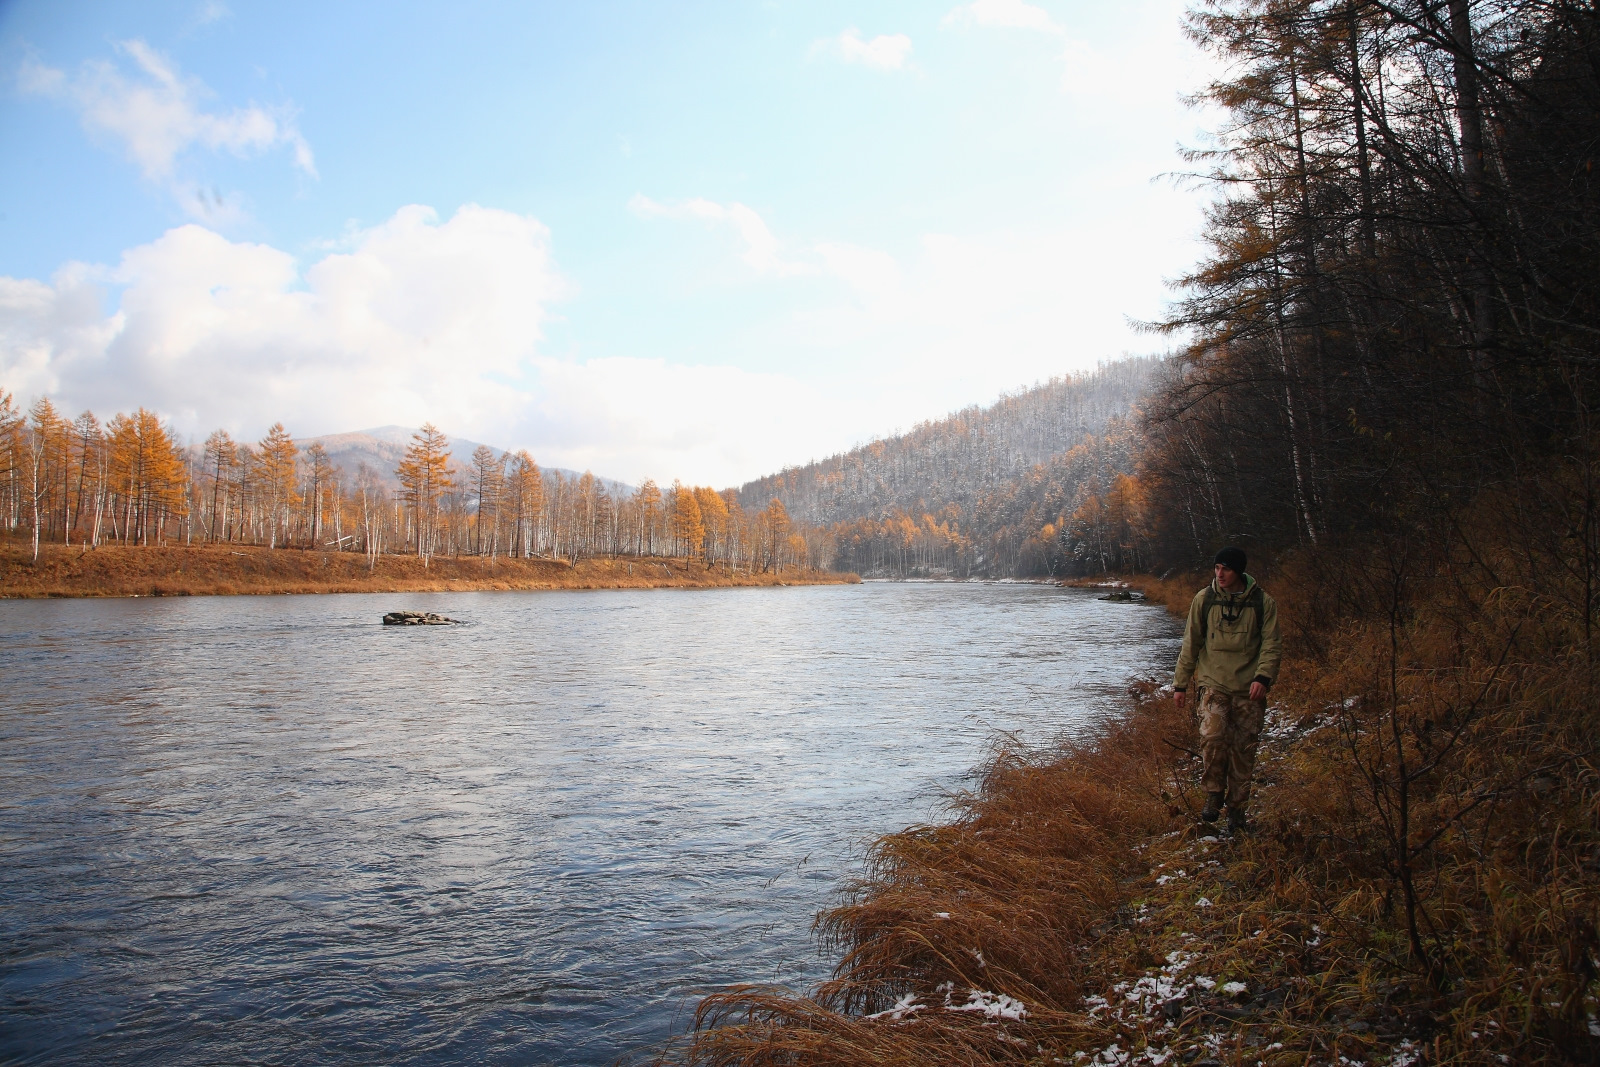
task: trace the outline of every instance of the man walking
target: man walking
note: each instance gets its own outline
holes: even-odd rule
[[[1244,550],[1228,546],[1215,555],[1214,582],[1196,595],[1191,604],[1174,683],[1179,708],[1184,705],[1190,681],[1197,681],[1203,764],[1202,786],[1208,796],[1201,819],[1214,824],[1225,802],[1230,832],[1244,830],[1258,740],[1263,727],[1267,692],[1277,677],[1282,654],[1274,602],[1245,570],[1247,560]]]

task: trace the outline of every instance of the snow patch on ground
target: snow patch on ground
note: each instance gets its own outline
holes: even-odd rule
[[[1423,1062],[1423,1051],[1413,1040],[1406,1039],[1396,1047],[1389,1062],[1391,1067],[1413,1067]]]
[[[1108,1067],[1137,1067],[1141,1065],[1160,1067],[1172,1060],[1175,1054],[1174,1050],[1164,1047],[1158,1049],[1149,1047],[1138,1051],[1121,1049],[1116,1042],[1096,1053],[1078,1052],[1076,1062],[1082,1067],[1097,1067],[1101,1065]]]
[[[990,1019],[1002,1019],[1021,1020],[1027,1017],[1026,1007],[1021,1001],[1004,994],[969,987],[967,999],[964,1003],[954,1003],[952,999],[955,991],[954,983],[946,983],[938,988],[944,993],[944,1010],[956,1012],[980,1012]]]
[[[1024,1002],[1010,996],[976,988],[968,988],[965,1001],[957,1002],[955,983],[946,982],[937,987],[935,991],[943,994],[942,1010],[953,1012],[973,1012],[983,1014],[986,1018],[1001,1020],[1025,1020],[1028,1014]],[[906,993],[890,1008],[864,1017],[869,1020],[883,1020],[898,1021],[929,1007],[919,1002],[915,993]]]
[[[872,1020],[882,1019],[899,1020],[919,1010],[923,1010],[927,1006],[917,1003],[916,993],[907,993],[898,1000],[895,1005],[890,1008],[880,1012],[868,1015],[864,1018]]]
[[[1119,1021],[1152,1021],[1167,1003],[1188,997],[1198,983],[1207,983],[1206,988],[1213,986],[1215,981],[1205,977],[1185,978],[1184,974],[1197,959],[1194,953],[1178,949],[1167,954],[1165,966],[1134,981],[1123,981],[1112,987],[1111,993],[1118,999],[1116,1005],[1102,995],[1084,998],[1091,1018],[1103,1013]]]

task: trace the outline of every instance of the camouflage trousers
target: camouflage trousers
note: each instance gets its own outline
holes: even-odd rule
[[[1265,702],[1204,688],[1200,692],[1198,710],[1203,762],[1202,787],[1206,793],[1223,793],[1230,810],[1244,810],[1248,803],[1259,738],[1264,724]]]

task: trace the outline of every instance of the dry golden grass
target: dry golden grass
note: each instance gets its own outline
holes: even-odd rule
[[[434,556],[426,568],[416,556],[384,555],[370,572],[363,554],[208,545],[148,547],[108,545],[93,549],[43,544],[38,562],[33,562],[28,544],[0,543],[0,597],[161,596],[296,593],[649,588],[703,588],[856,582],[856,576],[788,569],[782,574],[732,572],[693,561],[655,558],[593,558],[576,561]]]
[[[946,825],[912,828],[878,841],[862,879],[816,928],[840,959],[833,979],[804,995],[769,989],[727,989],[702,1000],[692,1028],[662,1061],[702,1065],[991,1064],[1571,1064],[1600,1062],[1595,1032],[1600,951],[1600,775],[1596,766],[1598,676],[1576,624],[1544,598],[1509,588],[1428,588],[1403,611],[1340,618],[1326,610],[1330,580],[1342,582],[1340,597],[1382,599],[1383,573],[1326,573],[1305,562],[1270,576],[1292,653],[1278,688],[1259,766],[1251,835],[1211,840],[1199,833],[1196,740],[1190,714],[1150,685],[1135,692],[1126,716],[1095,738],[1048,753],[999,752],[979,790],[959,803]],[[1184,611],[1203,575],[1167,581],[1131,579],[1153,601]],[[1003,996],[1018,1000],[1026,1017],[956,1010]]]

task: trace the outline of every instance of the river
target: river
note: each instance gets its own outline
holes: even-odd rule
[[[829,969],[809,938],[812,916],[836,900],[875,835],[939,817],[1002,733],[1039,745],[1118,712],[1130,677],[1170,670],[1178,627],[1164,612],[1041,584],[874,584],[732,590],[350,595],[0,602],[0,1062],[176,1065],[229,1063],[600,1064],[647,1054],[684,1025],[697,994],[738,982],[814,983]],[[465,621],[456,627],[384,628],[378,618],[396,607],[440,612]]]

